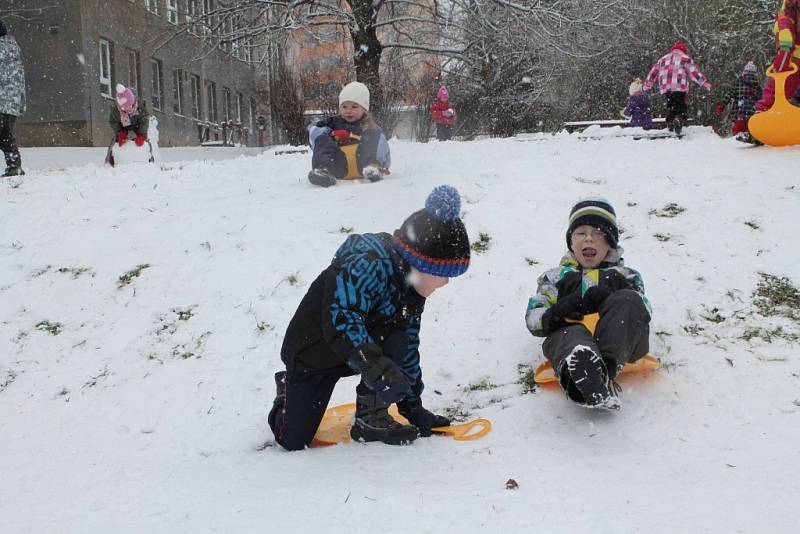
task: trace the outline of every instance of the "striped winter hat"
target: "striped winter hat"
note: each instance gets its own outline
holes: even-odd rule
[[[411,266],[424,273],[441,277],[455,277],[463,274],[468,270],[470,259],[470,244],[466,229],[459,217],[460,211],[460,195],[456,189],[447,185],[442,185],[435,188],[427,198],[425,208],[414,213],[405,220],[400,229],[395,231],[393,241],[395,248]]]
[[[613,207],[607,199],[600,197],[588,197],[577,202],[572,208],[570,212],[568,229],[566,235],[567,246],[571,251],[571,235],[575,228],[584,225],[592,226],[602,230],[606,237],[607,242],[612,248],[616,249],[618,245],[619,233],[616,220],[616,214]]]

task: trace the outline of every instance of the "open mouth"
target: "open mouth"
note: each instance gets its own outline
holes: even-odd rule
[[[581,248],[581,253],[584,258],[589,259],[594,259],[597,255],[597,251],[593,248],[587,247],[582,249]]]

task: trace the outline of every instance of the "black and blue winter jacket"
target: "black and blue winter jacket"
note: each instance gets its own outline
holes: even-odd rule
[[[336,252],[332,262],[311,285],[288,326],[281,351],[281,358],[290,370],[310,372],[335,372],[343,375],[352,374],[346,363],[352,350],[365,344],[375,344],[382,347],[384,355],[398,363],[411,382],[415,397],[422,393],[422,375],[419,363],[419,329],[425,301],[405,280],[410,266],[393,247],[391,234],[384,233],[349,236]]]

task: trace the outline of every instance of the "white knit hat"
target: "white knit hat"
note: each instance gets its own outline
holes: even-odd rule
[[[629,94],[632,96],[639,93],[643,91],[643,86],[642,82],[640,78],[637,78],[630,84],[629,89]]]
[[[368,111],[370,106],[370,95],[367,86],[359,82],[351,82],[342,88],[339,95],[339,103],[340,107],[344,102],[353,102],[361,106]]]

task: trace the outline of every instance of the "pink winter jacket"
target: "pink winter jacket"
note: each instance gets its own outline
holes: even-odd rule
[[[709,89],[710,85],[705,76],[701,73],[691,57],[680,50],[672,50],[671,52],[661,57],[651,70],[642,88],[646,91],[650,90],[657,79],[661,94],[671,92],[688,92],[690,78],[699,85]]]

